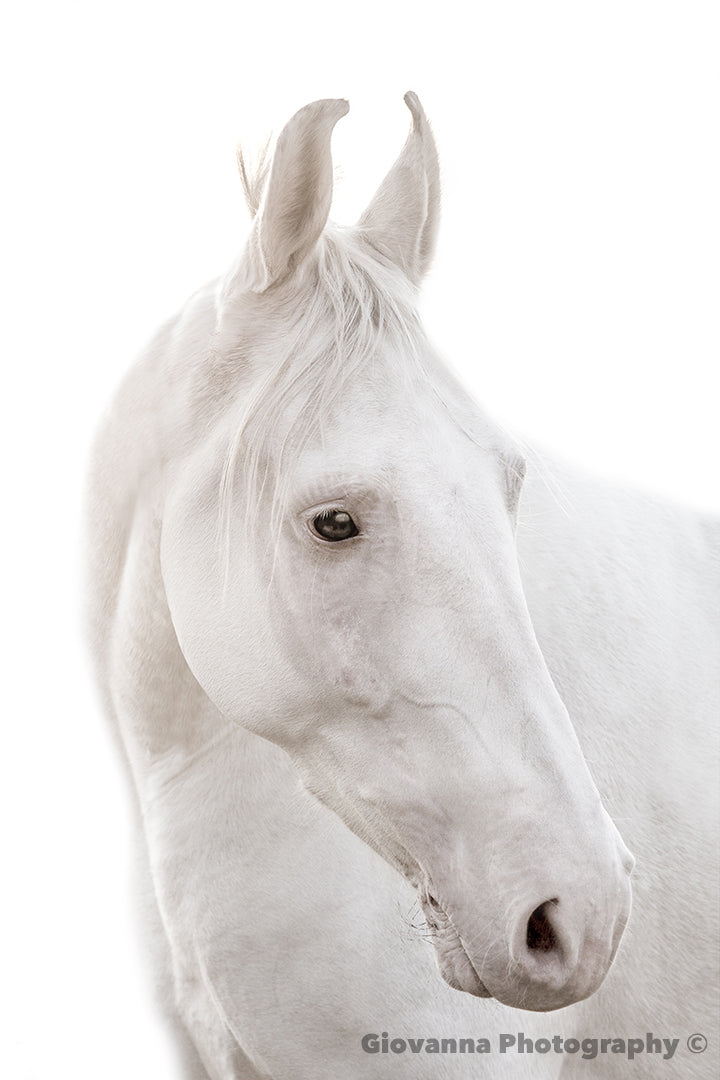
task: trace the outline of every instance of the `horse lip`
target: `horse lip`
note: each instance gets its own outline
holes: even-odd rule
[[[452,962],[448,963],[442,955],[438,954],[438,966],[443,979],[453,989],[482,998],[490,998],[494,996],[480,978],[464,944],[457,934],[457,941],[460,947],[462,958],[466,965],[465,978],[460,977],[457,964]]]
[[[470,991],[476,996],[490,999],[493,995],[480,978],[476,968],[469,955],[468,951],[459,935],[458,935],[462,949],[468,964],[477,981],[477,989]]]
[[[428,925],[436,936],[435,946],[440,973],[445,982],[454,989],[483,998],[489,998],[493,996],[480,977],[469,955],[468,951],[449,914],[426,890],[422,902]],[[465,979],[459,976],[457,963],[442,954],[439,947],[440,938],[438,931],[447,934],[448,930],[454,938],[466,966]],[[442,927],[437,924],[436,917],[440,917]],[[432,915],[426,908],[431,905]]]

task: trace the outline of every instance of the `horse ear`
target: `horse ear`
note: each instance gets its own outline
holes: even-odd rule
[[[433,257],[440,213],[440,184],[438,154],[432,132],[416,93],[408,92],[403,98],[413,117],[411,132],[400,155],[376,193],[372,201],[358,222],[358,227],[369,242],[403,270],[414,283],[418,284],[428,269]]]
[[[277,142],[263,196],[254,220],[245,258],[252,291],[262,292],[288,275],[309,253],[316,243],[327,221],[332,197],[332,162],[330,150],[330,139],[335,123],[348,112],[349,103],[342,99],[325,99],[309,104],[295,114],[282,130]]]

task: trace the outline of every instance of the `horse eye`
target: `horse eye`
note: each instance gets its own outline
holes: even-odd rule
[[[325,540],[333,542],[342,541],[358,535],[358,530],[350,514],[343,510],[333,509],[324,511],[313,519],[313,527],[317,535]]]

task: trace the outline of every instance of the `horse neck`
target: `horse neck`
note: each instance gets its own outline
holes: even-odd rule
[[[215,320],[213,284],[194,296],[176,317],[163,327],[121,385],[93,449],[90,476],[89,523],[91,559],[88,584],[90,629],[101,686],[112,707],[121,728],[134,771],[146,772],[174,754],[193,753],[225,724],[191,674],[178,645],[167,604],[160,567],[160,542],[165,468],[174,455],[182,451],[203,371],[207,366]]]

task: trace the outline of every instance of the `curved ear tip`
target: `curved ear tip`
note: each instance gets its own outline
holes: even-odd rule
[[[322,99],[313,104],[316,107],[327,112],[336,120],[338,120],[349,112],[350,105],[348,99]]]
[[[425,114],[417,94],[412,91],[408,91],[404,96],[403,100],[413,116],[413,120],[418,124],[424,118]]]
[[[296,112],[288,123],[288,127],[299,122],[313,121],[320,117],[324,116],[334,124],[349,111],[349,103],[347,99],[319,99],[306,105]]]
[[[350,106],[349,101],[343,98],[341,99],[327,99],[327,104],[333,106],[333,112],[337,114],[338,119],[344,116],[349,112]]]

